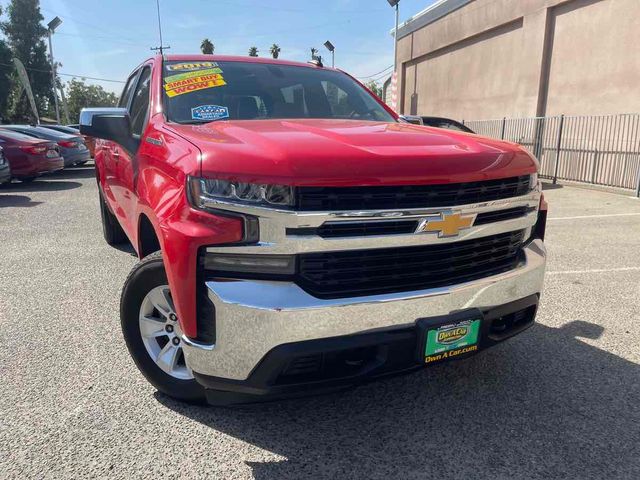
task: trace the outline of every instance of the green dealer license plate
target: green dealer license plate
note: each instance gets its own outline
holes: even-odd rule
[[[457,318],[452,318],[446,323],[439,322],[423,325],[425,333],[424,348],[423,352],[424,356],[424,362],[428,364],[446,360],[477,352],[479,347],[480,332],[482,323],[482,313],[479,311],[469,311],[462,315],[456,315]]]

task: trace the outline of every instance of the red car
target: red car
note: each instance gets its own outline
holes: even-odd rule
[[[141,260],[126,279],[121,299],[121,322],[128,348],[139,369],[161,392],[186,401],[226,404],[326,391],[452,359],[466,357],[521,332],[533,324],[542,287],[546,257],[543,241],[547,209],[537,177],[538,161],[519,145],[459,132],[407,124],[350,75],[321,65],[242,57],[168,55],[145,60],[129,77],[117,108],[82,110],[80,132],[99,139],[95,158],[104,235],[110,245],[130,240]]]
[[[4,154],[10,166],[12,177],[24,182],[31,182],[38,176],[51,173],[60,170],[64,167],[64,161],[60,153],[59,148],[55,142],[47,141],[39,139],[16,132],[0,128],[0,145],[4,150]]]

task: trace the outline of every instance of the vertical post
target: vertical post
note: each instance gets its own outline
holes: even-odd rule
[[[332,54],[332,68],[335,68],[335,49],[331,52]]]
[[[501,139],[504,140],[505,136],[506,118],[507,117],[503,117],[502,126],[501,135]]]
[[[553,184],[556,184],[559,170],[559,165],[561,149],[562,135],[563,131],[564,119],[564,114],[561,114],[558,132],[556,151],[555,168],[553,180]]]
[[[638,181],[636,191],[636,197],[639,198],[640,198],[640,163],[639,161],[638,172]],[[640,157],[639,155],[639,159],[640,161]]]
[[[398,70],[397,69],[397,61],[398,39],[399,17],[399,6],[397,3],[395,6],[395,20],[394,43],[394,71]]]
[[[598,155],[599,153],[597,149],[594,152],[593,162],[592,166],[591,177],[591,183],[595,185],[595,181],[598,163]]]
[[[52,87],[54,99],[56,115],[57,123],[60,124],[60,115],[57,95],[56,88],[56,77],[55,64],[53,55],[52,44],[52,32],[50,28],[48,30],[48,37],[50,57],[51,67],[52,83]]]

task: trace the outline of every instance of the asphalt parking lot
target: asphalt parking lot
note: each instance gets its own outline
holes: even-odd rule
[[[247,478],[270,479],[330,478],[334,479],[517,478],[640,479],[640,201],[625,196],[570,187],[547,188],[545,194],[551,206],[546,242],[549,250],[548,274],[538,324],[526,333],[478,356],[333,395],[232,409],[189,407],[157,394],[136,369],[127,352],[119,328],[118,308],[121,285],[136,260],[129,252],[108,248],[102,237],[93,167],[68,170],[28,185],[16,183],[0,188],[0,401],[0,478]]]

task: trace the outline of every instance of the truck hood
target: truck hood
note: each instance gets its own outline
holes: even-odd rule
[[[219,121],[201,125],[171,124],[171,129],[198,147],[202,153],[201,176],[248,182],[299,185],[321,185],[326,186],[428,184],[465,182],[510,177],[534,173],[537,169],[537,161],[518,145],[464,133],[409,124],[347,120],[327,120],[303,119],[289,120]]]

